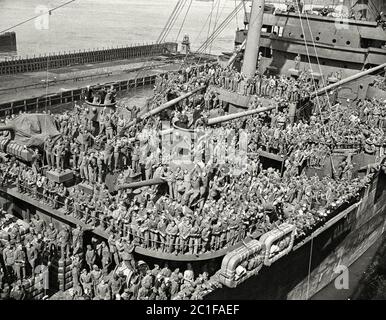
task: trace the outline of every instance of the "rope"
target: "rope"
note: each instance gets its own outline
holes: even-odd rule
[[[242,8],[242,4],[240,3],[224,20],[219,26],[211,35],[200,47],[197,51],[199,53],[201,53],[205,51],[206,49],[221,33],[234,17],[237,13]]]
[[[52,12],[69,4],[76,1],[77,0],[71,0],[61,5],[57,6],[52,9],[50,9],[46,12],[40,14],[28,19],[21,22],[6,29],[0,31],[0,34],[8,31],[26,23],[39,17],[44,15],[48,13],[52,13]]]
[[[298,9],[298,13],[302,31],[302,33],[304,36],[304,40],[306,51],[310,69],[312,81],[313,81],[313,86],[316,94],[317,90],[315,83],[315,79],[313,75],[313,71],[312,67],[311,60],[307,43],[305,30],[303,24],[300,11]],[[316,98],[317,104],[319,111],[319,115],[321,119],[322,126],[325,132],[327,132],[326,128],[322,114],[319,98],[317,96]]]
[[[310,24],[307,12],[305,14],[307,21],[308,27],[310,31],[311,38],[315,53],[315,55],[320,73],[322,77],[322,81],[323,87],[326,87],[326,84],[321,67],[319,57],[317,52],[316,45],[314,39],[312,30]],[[331,114],[332,108],[331,103],[329,99],[328,98],[328,93],[326,92],[327,99],[329,108]]]
[[[181,4],[177,10],[176,14],[175,14],[162,39],[162,42],[164,42],[167,37],[172,29],[179,16],[182,11],[184,7],[187,2],[187,0],[182,0],[181,3]]]
[[[219,12],[220,2],[219,0],[217,7],[215,22],[214,26],[213,31],[216,29],[218,21],[219,16]],[[212,49],[213,41],[210,46],[209,53],[210,55],[212,51]],[[224,8],[224,4],[221,11],[221,14]]]
[[[187,10],[184,17],[180,28],[175,41],[176,43],[178,39],[184,25],[188,14],[190,10],[193,0],[190,0],[190,2]]]
[[[212,10],[211,8],[209,23],[207,35],[207,40],[209,37],[209,35],[211,31],[211,26],[213,13],[214,9],[214,4],[216,3],[212,2]]]

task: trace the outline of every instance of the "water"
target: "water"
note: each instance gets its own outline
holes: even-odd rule
[[[17,56],[31,56],[51,52],[59,52],[109,47],[124,46],[134,44],[155,42],[163,29],[174,7],[178,1],[174,0],[78,0],[68,5],[52,12],[47,24],[43,18],[30,21],[11,30],[16,32],[17,40]],[[211,24],[212,29],[216,20],[217,4],[219,4],[217,26],[235,7],[235,0],[222,0],[211,2],[193,1],[183,28],[177,40],[181,42],[183,35],[188,34],[192,43],[192,50],[196,49],[204,42],[208,35],[209,15],[213,5],[214,7]],[[47,9],[51,9],[68,1],[69,0],[0,0],[0,32],[23,21],[33,17]],[[232,51],[235,33],[238,26],[241,28],[243,24],[243,10],[241,10],[236,18],[230,23],[219,37],[213,44],[211,52],[217,54],[223,51]],[[188,4],[180,15],[166,40],[175,41],[184,17]]]

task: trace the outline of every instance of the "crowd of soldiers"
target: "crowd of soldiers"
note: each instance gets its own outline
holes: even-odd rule
[[[309,120],[292,123],[286,110],[275,110],[244,119],[234,120],[224,126],[229,129],[246,129],[249,137],[248,152],[255,154],[262,150],[285,156],[285,173],[264,169],[258,159],[248,159],[238,176],[234,176],[233,163],[209,161],[190,169],[163,165],[161,159],[160,140],[148,133],[161,129],[159,116],[138,120],[138,108],[131,108],[128,118],[115,111],[108,112],[105,108],[99,115],[98,121],[92,121],[93,109],[76,107],[71,111],[55,116],[61,136],[60,140],[55,141],[48,139],[44,147],[45,158],[31,168],[13,161],[6,166],[6,179],[17,182],[18,190],[46,203],[56,209],[108,234],[117,233],[145,248],[171,254],[201,254],[232,246],[243,239],[249,233],[269,231],[278,220],[300,219],[299,234],[323,219],[327,211],[325,207],[354,196],[368,181],[353,179],[352,163],[348,157],[337,170],[336,180],[329,178],[321,179],[300,174],[305,160],[310,167],[321,167],[334,148],[372,145],[365,151],[372,151],[373,145],[382,146],[385,106],[376,101],[365,101],[365,103],[329,106],[326,102]],[[167,87],[179,92],[190,90],[205,83],[223,87],[228,90],[240,91],[239,83],[246,80],[233,70],[208,65],[202,70],[196,69],[157,79],[154,95],[163,94]],[[267,78],[258,74],[249,84],[244,94],[253,94],[252,108],[258,106],[261,96],[278,96],[287,101],[299,99],[288,95],[294,93],[293,85],[308,91],[306,74],[300,76],[300,80],[285,78]],[[128,179],[142,174],[142,179],[161,178],[167,182],[168,192],[160,196],[158,187],[145,187],[135,190],[119,190],[117,195],[111,195],[105,182],[108,173],[119,173],[117,184],[125,183]],[[69,188],[47,178],[39,169],[44,162],[51,168],[61,170],[72,168],[82,181],[89,183],[89,189],[79,185]],[[180,122],[184,111],[193,114],[197,103],[182,102],[175,114]],[[212,109],[214,104],[205,93],[203,99],[207,109]],[[217,146],[222,146],[221,140],[216,140]],[[137,141],[147,141],[143,145]]]
[[[221,88],[244,95],[256,95],[259,97],[273,98],[277,100],[283,100],[291,102],[300,100],[308,96],[311,91],[318,87],[318,85],[308,71],[300,71],[300,60],[295,59],[295,69],[300,72],[297,79],[282,75],[278,77],[262,75],[257,71],[254,77],[247,77],[233,68],[222,68],[219,66],[211,66],[208,71],[209,79],[209,84]],[[214,92],[208,91],[206,95],[206,101],[210,102],[212,105],[216,106],[218,102],[218,95]]]
[[[8,299],[21,300],[30,298],[24,288],[26,284],[25,281],[30,278],[34,278],[38,274],[43,273],[50,265],[52,260],[58,257],[69,257],[70,253],[70,246],[81,251],[81,244],[79,239],[81,230],[79,228],[72,231],[72,243],[70,243],[70,238],[71,232],[68,226],[59,231],[52,223],[47,223],[37,215],[31,221],[25,233],[22,233],[22,227],[15,223],[7,230],[6,237],[0,238],[0,299]],[[47,294],[49,288],[48,279],[44,278],[42,286]]]
[[[21,236],[21,227],[15,224],[7,232],[7,237],[0,240],[0,300],[22,300],[30,298],[25,289],[25,281],[43,271],[42,265],[50,271],[54,261],[71,259],[72,288],[69,292],[73,299],[116,300],[157,300],[180,299],[200,299],[202,294],[209,288],[209,274],[205,271],[196,277],[192,267],[188,264],[186,270],[182,272],[178,267],[172,271],[166,262],[162,270],[156,263],[151,271],[148,265],[142,261],[136,261],[133,256],[134,247],[127,239],[112,235],[105,241],[92,240],[90,244],[85,245],[83,241],[84,229],[78,225],[72,229],[66,226],[59,229],[39,217],[39,214],[31,218],[27,232]],[[50,287],[48,277],[44,282],[45,293],[49,294]]]

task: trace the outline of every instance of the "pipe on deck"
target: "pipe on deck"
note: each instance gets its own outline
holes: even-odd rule
[[[370,74],[381,69],[382,69],[386,68],[386,63],[383,64],[365,71],[360,72],[352,76],[346,78],[337,82],[327,86],[317,91],[312,93],[310,96],[311,99],[316,97],[317,96],[324,94],[336,88],[349,82],[354,81],[362,77]]]
[[[212,119],[208,119],[208,125],[213,125],[224,122],[248,116],[272,110],[277,108],[277,106],[269,106],[267,107],[263,107],[255,109],[237,113],[232,114],[213,118]]]
[[[153,179],[152,179],[141,181],[124,184],[121,185],[116,188],[116,190],[132,189],[139,188],[147,186],[158,185],[166,182],[164,181],[166,180],[159,178],[155,178]]]
[[[159,113],[164,110],[189,97],[194,94],[206,88],[206,86],[201,86],[201,87],[194,89],[194,90],[183,95],[167,102],[156,108],[140,116],[141,119],[145,119],[149,117]]]

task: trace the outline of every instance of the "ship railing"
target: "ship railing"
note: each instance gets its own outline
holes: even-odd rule
[[[44,193],[37,190],[37,188],[30,187],[23,183],[17,183],[18,192],[33,199],[45,202],[51,208],[60,212],[65,216],[69,216],[93,228],[102,227],[104,232],[109,227],[128,239],[136,243],[141,247],[150,251],[169,253],[174,253],[178,255],[190,254],[197,255],[204,253],[213,252],[235,245],[254,232],[257,225],[246,226],[230,232],[229,228],[213,235],[202,241],[201,233],[194,236],[189,235],[184,238],[179,234],[171,235],[149,228],[143,229],[125,221],[125,219],[115,219],[114,217],[104,214],[102,210],[85,209],[86,204],[82,203],[78,204],[73,203],[69,203],[69,197],[62,197],[57,194],[49,191]],[[165,239],[160,242],[159,238]],[[208,249],[213,247],[213,250]]]
[[[59,211],[65,216],[70,216],[92,228],[100,227],[104,232],[109,228],[117,232],[135,243],[139,246],[151,252],[166,253],[180,255],[188,254],[197,255],[204,253],[215,252],[233,246],[242,241],[248,236],[253,236],[262,232],[260,222],[252,223],[243,221],[242,224],[232,228],[229,226],[225,229],[210,235],[208,239],[202,239],[201,234],[182,236],[178,233],[172,235],[150,228],[146,228],[130,223],[125,219],[120,218],[116,219],[110,215],[103,214],[104,209],[89,208],[86,203],[78,203],[67,197],[60,196],[56,191],[52,192],[51,191],[41,192],[36,188],[29,186],[27,181],[21,182],[17,181],[17,188],[19,193],[29,196],[33,199],[45,202],[51,208]],[[314,224],[317,225],[326,221],[334,215],[335,209]],[[301,239],[306,233],[311,232],[313,228],[309,230],[299,230],[298,235]],[[319,208],[313,208],[312,212],[317,213]]]

